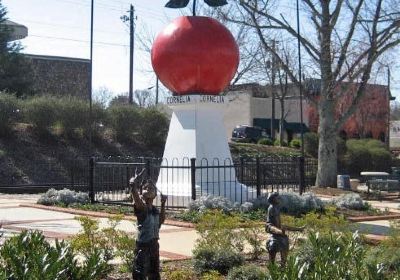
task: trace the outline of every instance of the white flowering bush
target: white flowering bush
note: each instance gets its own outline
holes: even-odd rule
[[[253,203],[249,202],[246,202],[242,204],[239,209],[241,211],[239,212],[246,213],[247,213],[253,210],[254,210],[254,206]]]
[[[300,214],[307,213],[312,211],[321,210],[324,208],[324,202],[312,193],[308,193],[301,196],[299,194],[291,192],[284,192],[280,193],[281,203],[280,205],[281,211],[290,214]],[[266,210],[269,206],[268,197],[266,196],[261,196],[251,201],[252,205],[252,210],[262,209]]]
[[[90,202],[89,197],[87,193],[82,192],[78,192],[71,190],[67,189],[59,190],[53,189],[50,189],[38,199],[37,203],[39,204],[46,205],[53,205],[62,204],[69,205],[75,203],[83,204],[88,203]]]
[[[207,195],[201,197],[197,200],[191,202],[189,206],[189,210],[203,212],[208,209],[214,209],[221,210],[226,213],[239,210],[241,204],[232,202],[228,199],[220,196]]]
[[[202,212],[208,209],[217,209],[227,213],[234,211],[239,211],[243,213],[247,213],[252,211],[261,209],[266,211],[269,207],[268,196],[261,196],[249,202],[246,202],[241,205],[238,203],[234,203],[224,197],[223,197],[209,195],[200,197],[198,200],[192,202],[189,206],[189,210]],[[310,192],[301,196],[299,194],[291,192],[280,193],[281,201],[281,205],[280,205],[282,212],[290,214],[301,214],[323,209],[324,205],[323,201]]]
[[[368,208],[368,203],[364,202],[360,195],[355,193],[348,193],[350,194],[345,194],[340,196],[332,201],[334,205],[335,205],[340,208],[342,208],[354,210],[364,210]]]
[[[312,193],[307,193],[300,196],[299,194],[291,192],[281,193],[281,210],[289,214],[302,214],[307,213],[312,211],[321,210],[324,208],[324,202]]]

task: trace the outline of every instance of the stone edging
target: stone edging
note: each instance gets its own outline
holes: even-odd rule
[[[369,216],[351,217],[347,217],[347,220],[351,222],[361,222],[370,221],[387,220],[400,219],[400,214],[390,214],[386,215],[374,216]]]
[[[66,208],[54,206],[49,206],[37,204],[25,203],[19,204],[20,207],[32,208],[67,213],[76,215],[80,215],[93,217],[100,218],[109,218],[117,216],[118,215],[108,213],[92,211],[82,210],[80,209]],[[164,224],[173,226],[189,228],[194,228],[194,224],[186,222],[183,222],[171,220],[165,220]],[[136,218],[133,216],[128,216],[124,215],[122,219],[127,220],[136,221]]]

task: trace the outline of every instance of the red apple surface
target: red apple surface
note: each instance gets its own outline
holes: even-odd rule
[[[151,54],[152,66],[158,77],[163,84],[176,95],[197,94],[203,94],[216,95],[222,92],[232,79],[237,69],[239,61],[239,50],[234,38],[228,29],[216,20],[208,17],[188,16],[184,16],[176,19],[165,28],[156,38],[152,48]]]

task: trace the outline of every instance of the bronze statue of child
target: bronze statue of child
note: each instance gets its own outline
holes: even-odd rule
[[[165,219],[165,204],[168,196],[161,195],[161,212],[152,204],[157,195],[157,189],[153,182],[149,179],[142,187],[142,193],[140,196],[138,190],[139,186],[138,179],[144,171],[142,171],[139,175],[135,174],[135,176],[130,179],[130,185],[132,189],[132,193],[134,204],[134,213],[137,218],[138,236],[137,236],[133,268],[133,279],[138,280],[143,280],[147,279],[152,280],[160,280],[160,274],[159,241],[159,230]]]
[[[281,224],[280,207],[281,199],[278,193],[274,192],[269,195],[268,200],[270,204],[268,209],[266,221],[266,231],[271,235],[267,243],[267,249],[269,254],[269,258],[272,263],[275,263],[276,254],[280,252],[281,261],[281,265],[285,266],[287,258],[289,251],[289,239],[287,235],[286,236],[286,231],[303,231],[305,227],[297,227],[285,225]]]

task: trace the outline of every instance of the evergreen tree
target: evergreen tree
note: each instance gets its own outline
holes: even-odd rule
[[[22,48],[19,42],[11,41],[11,32],[10,27],[6,25],[7,15],[7,9],[5,8],[0,0],[0,91],[4,91],[10,93],[15,94],[19,97],[25,95],[29,95],[33,93],[30,87],[31,86],[32,72],[29,61],[20,52]]]

